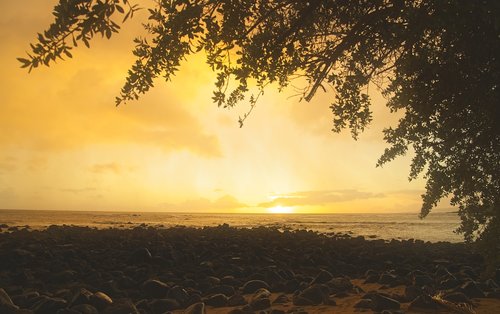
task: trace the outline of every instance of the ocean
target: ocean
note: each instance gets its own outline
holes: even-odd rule
[[[447,212],[441,212],[431,213],[426,219],[418,219],[418,213],[374,214],[220,214],[198,213],[160,213],[154,212],[144,213],[122,212],[26,210],[0,210],[0,224],[5,224],[9,226],[28,226],[32,229],[42,229],[52,225],[64,225],[86,226],[100,228],[132,228],[142,224],[163,228],[175,226],[188,226],[192,227],[215,226],[225,223],[231,226],[241,228],[249,228],[261,226],[292,230],[299,229],[311,230],[323,233],[333,233],[348,234],[352,236],[363,236],[369,239],[407,239],[411,238],[434,242],[442,241],[457,242],[463,242],[463,237],[453,232],[459,225],[460,221],[457,213]]]

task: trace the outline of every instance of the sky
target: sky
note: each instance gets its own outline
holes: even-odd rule
[[[37,32],[44,30],[52,20],[52,8],[57,0],[0,1],[0,23],[0,65],[3,71],[0,80],[0,208],[28,209],[125,211],[231,212],[240,213],[292,212],[299,213],[419,212],[425,183],[422,178],[408,182],[411,154],[379,168],[374,165],[386,146],[382,133],[383,128],[397,123],[398,116],[390,113],[385,106],[385,101],[375,87],[369,89],[373,102],[374,120],[369,129],[355,142],[347,131],[339,134],[332,132],[332,116],[329,106],[335,95],[321,92],[310,102],[300,102],[293,87],[278,93],[275,85],[269,87],[241,129],[237,118],[250,109],[247,101],[232,109],[218,108],[211,100],[215,77],[204,61],[202,54],[190,57],[170,83],[158,78],[153,89],[139,100],[115,108],[114,103],[133,59],[133,38],[142,34],[143,12],[123,25],[121,33],[110,40],[98,39],[91,42],[91,50],[82,46],[72,51],[73,59],[35,70],[28,74],[17,61],[15,57],[24,57]]]

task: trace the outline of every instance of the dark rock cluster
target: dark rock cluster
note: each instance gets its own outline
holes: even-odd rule
[[[167,313],[180,310],[190,314],[207,313],[211,308],[231,307],[230,313],[287,313],[278,308],[280,304],[293,303],[288,313],[307,313],[302,307],[322,305],[334,306],[337,300],[352,295],[363,296],[354,307],[388,313],[401,313],[401,304],[409,303],[410,308],[434,309],[440,306],[431,296],[439,295],[451,302],[472,304],[474,298],[500,298],[498,278],[481,279],[482,260],[479,255],[472,254],[464,244],[438,243],[425,243],[421,241],[375,240],[331,234],[326,235],[308,231],[283,231],[273,228],[238,229],[222,225],[218,227],[194,228],[180,227],[165,229],[138,227],[129,230],[117,229],[100,230],[82,227],[52,226],[42,231],[16,230],[0,234],[0,313],[69,314],[86,314]],[[405,294],[397,295],[365,291],[351,282],[355,278],[362,278],[367,283],[377,283],[387,287],[405,285]]]

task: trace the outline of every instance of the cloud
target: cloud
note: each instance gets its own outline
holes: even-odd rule
[[[66,188],[60,189],[60,191],[68,193],[77,194],[88,193],[92,192],[96,192],[99,190],[96,188],[91,187],[88,187],[84,188]]]
[[[110,172],[116,174],[120,174],[123,170],[121,165],[117,163],[113,162],[109,163],[95,164],[90,167],[90,171],[94,173],[99,174]]]
[[[181,95],[180,90],[189,95],[197,93],[191,89],[199,83],[191,77],[191,82],[175,81],[167,84],[159,79],[155,82],[157,86],[137,101],[131,102],[116,108],[114,102],[131,62],[117,57],[112,50],[98,49],[89,51],[78,48],[78,59],[55,64],[48,69],[42,68],[29,74],[19,68],[16,58],[24,53],[19,48],[20,42],[29,43],[33,38],[23,33],[17,34],[18,30],[13,29],[15,40],[6,40],[5,45],[5,52],[0,59],[0,64],[6,73],[0,80],[2,91],[0,113],[0,123],[4,131],[0,134],[0,149],[17,148],[42,152],[57,152],[99,145],[138,145],[159,148],[165,152],[180,151],[188,151],[196,155],[207,157],[221,157],[219,138],[203,127],[202,117],[189,103],[189,97]],[[123,40],[117,40],[112,47]],[[0,26],[0,32],[6,30]],[[107,41],[105,47],[111,46]],[[209,94],[206,102],[210,102]]]
[[[378,194],[367,192],[363,192],[355,190],[320,190],[318,191],[310,191],[296,192],[285,195],[279,195],[273,198],[271,201],[258,204],[259,207],[271,207],[279,205],[284,206],[320,206],[333,203],[346,202],[358,200],[384,197],[386,195],[379,193]]]
[[[7,157],[0,160],[0,174],[5,173],[11,172],[16,170],[17,169],[16,165],[17,159],[12,157]]]
[[[225,195],[213,201],[205,198],[201,198],[188,200],[178,204],[173,204],[167,203],[159,205],[162,209],[170,211],[189,212],[222,212],[234,210],[241,208],[249,207],[249,206],[239,201],[234,197],[230,195]]]

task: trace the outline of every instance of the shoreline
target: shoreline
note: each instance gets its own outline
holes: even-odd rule
[[[394,241],[400,241],[421,242],[431,244],[443,243],[456,244],[467,244],[463,241],[428,241],[420,239],[408,238],[383,238],[375,234],[369,235],[357,235],[350,231],[344,232],[324,231],[320,231],[304,228],[293,228],[285,224],[270,224],[258,226],[235,226],[224,223],[216,226],[204,226],[176,224],[166,225],[162,224],[134,223],[130,222],[126,223],[111,223],[106,221],[98,223],[93,221],[92,225],[86,224],[55,224],[33,227],[29,225],[9,225],[4,223],[0,223],[0,234],[4,233],[21,232],[43,232],[50,228],[77,228],[90,229],[95,231],[106,230],[123,230],[121,231],[133,230],[137,228],[150,228],[158,230],[177,229],[175,228],[199,229],[226,227],[241,230],[251,230],[261,228],[275,230],[281,233],[288,232],[288,233],[301,232],[310,232],[331,238],[338,238],[351,239],[355,238],[368,241],[383,241],[387,243]]]
[[[52,226],[42,231],[19,230],[0,234],[0,290],[0,313],[69,313],[233,313],[352,313],[356,312],[415,313],[453,313],[443,305],[445,301],[456,306],[467,304],[478,313],[493,313],[500,308],[500,270],[491,278],[481,279],[483,262],[481,257],[471,252],[467,244],[443,242],[366,240],[360,237],[329,236],[311,231],[279,231],[273,228],[260,227],[249,229],[241,229],[222,225],[202,228],[179,227],[160,229],[149,227],[136,227],[132,229],[97,229],[86,227]],[[440,296],[443,301],[431,298]]]
[[[34,211],[27,213],[16,211],[6,213],[0,211],[0,224],[6,223],[10,226],[23,226],[28,225],[33,229],[42,229],[54,224],[58,225],[62,224],[103,228],[113,227],[128,228],[137,226],[144,223],[149,226],[168,228],[182,225],[191,227],[216,226],[224,222],[234,227],[243,228],[251,228],[256,226],[277,227],[283,229],[297,230],[301,229],[310,230],[326,233],[346,233],[352,236],[361,236],[388,240],[393,239],[418,239],[434,242],[445,241],[458,243],[463,241],[463,237],[453,232],[459,225],[459,218],[455,214],[445,213],[436,213],[423,220],[418,219],[417,214],[381,214],[375,215],[349,214],[323,215],[281,214],[229,214],[223,215],[203,214],[169,214],[161,213],[157,214],[147,213],[135,214],[125,213],[73,212],[48,212]]]

